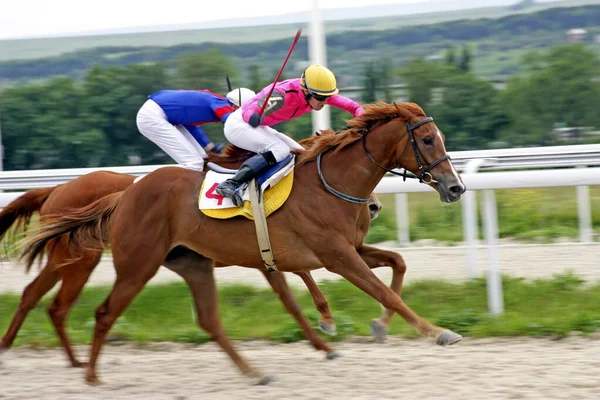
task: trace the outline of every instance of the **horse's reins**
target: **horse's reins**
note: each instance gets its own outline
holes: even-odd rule
[[[421,173],[417,175],[409,172],[405,169],[403,173],[399,173],[380,164],[371,156],[366,147],[366,136],[369,130],[362,131],[362,138],[363,148],[367,156],[374,164],[387,172],[398,176],[402,176],[405,181],[408,178],[418,179],[420,183],[430,184],[431,183],[438,183],[433,178],[430,172],[434,167],[447,160],[450,160],[450,156],[447,154],[441,157],[424,167],[421,161],[421,157],[427,163],[426,158],[419,148],[414,136],[413,131],[420,126],[433,121],[433,117],[426,117],[426,118],[411,125],[406,120],[405,124],[409,139],[406,143],[396,163],[396,168],[399,168],[399,163],[403,156],[408,146],[409,140],[414,152],[417,164]],[[339,198],[352,203],[359,204],[366,204],[370,198],[361,198],[345,194],[333,188],[326,182],[321,169],[321,160],[322,152],[317,155],[317,166],[319,178],[327,190]]]

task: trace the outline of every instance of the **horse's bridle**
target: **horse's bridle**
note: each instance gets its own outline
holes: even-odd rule
[[[405,181],[408,178],[418,179],[420,183],[430,184],[436,182],[430,172],[434,167],[447,160],[450,160],[450,156],[447,154],[441,157],[424,167],[421,161],[421,157],[426,164],[427,162],[426,158],[419,148],[414,136],[413,131],[420,126],[433,121],[433,117],[426,117],[426,118],[411,125],[406,121],[405,124],[409,139],[405,145],[400,155],[397,160],[395,168],[399,168],[399,163],[403,156],[408,146],[408,142],[410,141],[415,157],[418,166],[421,173],[417,175],[409,172],[405,169],[401,174],[380,164],[371,156],[366,147],[366,136],[371,129],[362,132],[362,138],[363,148],[367,156],[374,164],[387,172],[398,176],[402,176]],[[348,195],[338,191],[330,186],[325,180],[321,168],[321,160],[322,152],[317,155],[317,163],[318,175],[326,189],[331,193],[340,198],[351,203],[364,204],[368,202],[369,198],[361,198]]]

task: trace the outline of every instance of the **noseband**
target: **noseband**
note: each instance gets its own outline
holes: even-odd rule
[[[374,164],[387,172],[398,176],[402,176],[405,181],[408,178],[418,179],[420,183],[430,184],[431,183],[438,183],[433,178],[430,172],[434,167],[447,160],[450,160],[450,156],[447,154],[441,157],[424,167],[421,161],[421,159],[427,164],[427,160],[421,151],[414,137],[413,131],[420,126],[433,121],[433,117],[426,117],[426,118],[411,125],[406,121],[405,124],[409,139],[414,152],[416,161],[420,171],[419,176],[409,172],[405,169],[403,173],[399,173],[380,164],[371,156],[366,147],[366,141],[367,129],[362,134],[362,138],[363,148],[367,156]],[[317,155],[317,163],[318,175],[326,189],[331,193],[340,198],[351,203],[362,204],[366,204],[370,198],[361,198],[348,195],[338,191],[330,186],[325,180],[321,168],[321,160],[322,152]],[[405,146],[397,160],[395,168],[399,168],[399,163],[403,156],[408,146],[408,140]]]

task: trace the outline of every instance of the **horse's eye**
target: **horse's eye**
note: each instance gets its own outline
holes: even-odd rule
[[[427,145],[431,145],[433,142],[433,138],[431,137],[424,137],[423,140],[424,144]]]

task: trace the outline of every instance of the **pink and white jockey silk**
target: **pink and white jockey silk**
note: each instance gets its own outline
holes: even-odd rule
[[[265,109],[264,113],[264,117],[260,125],[271,126],[296,118],[311,111],[312,109],[305,98],[304,92],[301,87],[301,80],[297,78],[283,81],[277,83],[268,104]],[[361,104],[341,95],[337,94],[328,98],[326,104],[347,111],[355,117],[361,115],[364,111]],[[262,102],[269,92],[272,85],[269,85],[262,90],[254,97],[246,103],[242,105],[243,115],[243,120],[247,123],[252,115],[259,112]]]

